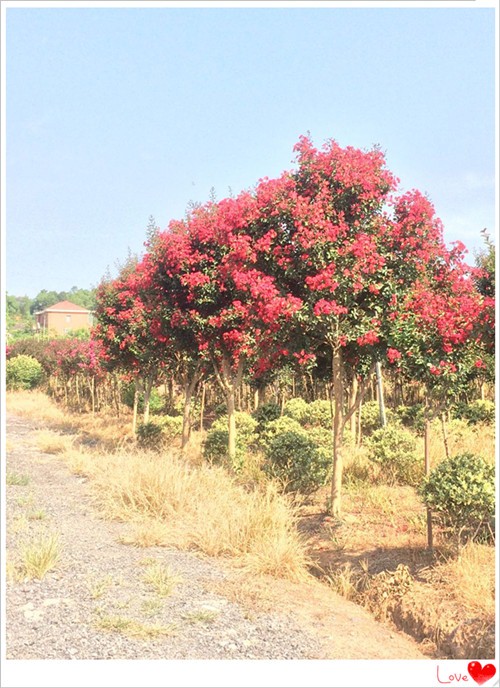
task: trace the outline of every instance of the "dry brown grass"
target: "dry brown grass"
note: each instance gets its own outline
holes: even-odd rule
[[[132,434],[130,414],[122,415],[119,419],[112,412],[105,412],[98,414],[80,414],[61,409],[44,393],[37,391],[20,391],[6,393],[6,402],[7,410],[18,415],[44,422],[50,426],[52,430],[64,433],[78,433],[79,441],[84,445],[92,447],[96,446],[111,451],[121,446],[133,445],[135,440]]]
[[[74,436],[62,435],[56,432],[45,429],[37,432],[35,437],[36,445],[39,449],[45,453],[52,454],[58,454],[63,453],[71,449],[74,440]]]
[[[468,543],[460,552],[458,557],[437,565],[431,570],[428,577],[430,585],[441,588],[449,599],[466,608],[471,616],[476,615],[486,616],[493,620],[495,616],[495,551],[493,547],[477,543]]]
[[[7,410],[18,415],[46,421],[51,424],[61,422],[67,422],[68,418],[66,413],[53,402],[52,402],[47,395],[39,391],[16,391],[16,392],[6,392],[6,404]]]
[[[110,517],[134,523],[135,530],[128,540],[137,544],[152,536],[154,541],[183,548],[196,548],[212,556],[230,556],[247,569],[296,579],[306,577],[308,560],[303,543],[296,530],[296,514],[287,499],[279,494],[273,485],[269,485],[266,491],[246,491],[222,467],[190,466],[181,458],[128,452],[117,455],[103,455],[95,457],[96,471],[86,469],[95,480],[103,508]]]
[[[466,421],[454,419],[446,423],[447,440],[450,456],[467,452],[482,456],[487,461],[495,464],[495,425],[469,425]],[[430,463],[432,468],[446,458],[445,448],[442,428],[440,420],[436,419],[431,422],[429,442]],[[419,451],[423,457],[423,438],[419,438]]]
[[[11,393],[7,404],[10,410],[46,421],[52,428],[69,427],[78,432],[78,440],[72,442],[52,431],[39,436],[39,444],[59,452],[71,470],[92,480],[105,513],[110,517],[131,522],[131,532],[123,539],[138,546],[168,544],[187,549],[195,548],[209,555],[230,557],[249,572],[261,572],[298,580],[307,578],[308,559],[305,545],[296,528],[297,514],[290,502],[270,483],[263,489],[245,489],[223,467],[212,467],[200,462],[199,449],[201,435],[194,432],[191,447],[181,455],[138,452],[130,433],[130,419],[104,415],[64,414],[42,393]]]
[[[123,544],[127,544],[145,548],[156,546],[162,546],[167,544],[169,540],[168,531],[166,524],[159,520],[153,519],[142,519],[131,527],[128,533],[122,536],[120,540]]]

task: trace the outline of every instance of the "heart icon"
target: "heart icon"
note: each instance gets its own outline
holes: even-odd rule
[[[483,668],[480,662],[473,661],[468,664],[468,671],[470,675],[477,684],[481,685],[493,677],[496,673],[496,667],[492,664],[486,664]]]

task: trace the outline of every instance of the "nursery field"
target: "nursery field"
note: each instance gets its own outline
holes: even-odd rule
[[[419,423],[406,426],[392,418],[382,440],[379,429],[369,429],[369,403],[362,443],[345,438],[342,514],[333,517],[327,508],[330,495],[327,455],[328,440],[326,403],[307,404],[301,399],[291,399],[273,419],[268,403],[265,414],[236,412],[239,442],[235,460],[229,460],[219,448],[224,420],[208,423],[206,428],[193,429],[189,443],[181,450],[182,424],[157,411],[136,436],[132,429],[132,412],[123,405],[117,413],[76,413],[56,404],[40,391],[8,393],[8,412],[28,419],[39,428],[34,434],[35,447],[88,482],[96,507],[104,518],[124,524],[119,541],[145,552],[165,548],[199,552],[219,559],[242,575],[216,583],[228,597],[259,607],[270,604],[269,576],[299,589],[314,580],[325,590],[332,590],[370,613],[375,619],[412,636],[427,656],[458,658],[491,658],[495,656],[495,548],[492,527],[473,533],[463,529],[458,539],[447,522],[434,518],[434,551],[427,548],[426,508],[419,487],[423,462],[423,437]],[[481,419],[450,418],[445,426],[440,418],[432,420],[429,446],[431,470],[442,464],[447,454],[480,456],[487,465],[494,466],[494,426],[490,413]],[[59,568],[62,557],[55,542],[47,542],[34,560],[15,547],[8,554],[8,577],[12,586]],[[284,452],[305,460],[297,473],[293,461],[270,463],[270,446],[276,459]],[[32,515],[6,525],[21,532],[41,520]],[[23,475],[8,471],[6,485],[23,485]],[[391,431],[403,457],[399,464],[391,453]],[[168,584],[159,571],[149,571],[157,585]],[[316,459],[314,472],[303,469],[311,455]],[[415,442],[401,452],[402,439]],[[13,448],[12,441],[7,435],[7,451]],[[287,441],[296,441],[295,451]],[[289,471],[284,479],[283,466]]]

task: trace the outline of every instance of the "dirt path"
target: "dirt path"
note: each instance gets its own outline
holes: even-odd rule
[[[300,585],[268,578],[250,581],[220,560],[166,548],[154,547],[137,549],[120,543],[125,525],[103,520],[94,505],[88,481],[71,473],[60,458],[36,449],[35,432],[40,426],[22,418],[7,416],[7,559],[11,573],[25,541],[53,532],[59,536],[61,563],[41,580],[10,580],[7,587],[7,659],[346,659],[425,659],[414,640],[374,621],[366,611],[341,598],[316,581]],[[154,563],[168,566],[177,580],[171,595],[162,597],[145,580],[145,573]]]

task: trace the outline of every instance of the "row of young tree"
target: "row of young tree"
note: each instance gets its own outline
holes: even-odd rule
[[[333,469],[331,507],[333,515],[341,510],[343,428],[357,410],[377,364],[387,366],[399,380],[413,380],[427,385],[429,405],[459,392],[475,378],[493,376],[494,320],[494,278],[487,259],[473,268],[464,261],[464,246],[456,241],[449,250],[444,243],[441,224],[430,201],[417,190],[397,194],[398,181],[386,167],[383,153],[376,148],[366,152],[330,141],[317,150],[308,137],[301,137],[296,147],[296,167],[275,179],[261,179],[253,190],[192,209],[182,221],[172,221],[165,232],[150,228],[143,258],[127,262],[116,279],[104,279],[97,292],[95,339],[102,344],[108,369],[127,372],[144,390],[146,401],[161,377],[175,375],[184,387],[183,445],[189,438],[191,398],[199,382],[213,375],[224,394],[227,407],[229,457],[236,454],[235,398],[243,379],[257,390],[269,384],[284,366],[295,368],[326,385],[332,401]]]

